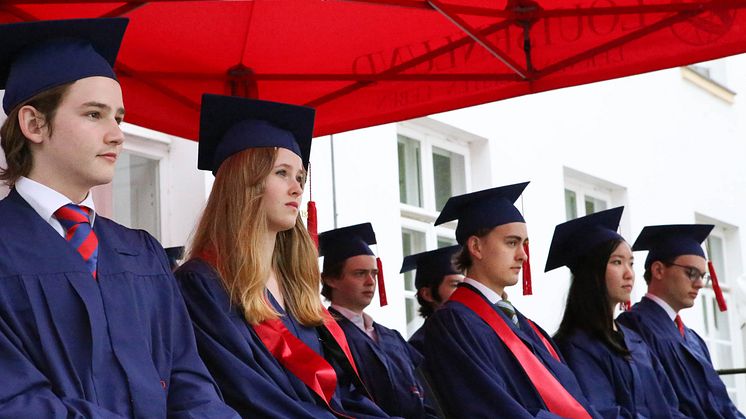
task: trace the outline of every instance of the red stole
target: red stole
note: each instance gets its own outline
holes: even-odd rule
[[[335,370],[326,360],[289,331],[280,319],[274,319],[265,321],[252,327],[262,342],[272,355],[284,367],[299,379],[324,401],[332,412],[339,416],[348,417],[333,410],[330,403],[337,386],[337,379]],[[343,331],[325,308],[322,308],[324,312],[324,325],[330,332],[345,354],[356,374],[357,369]]]
[[[559,416],[578,419],[591,419],[590,415],[585,409],[557,380],[554,376],[506,323],[502,317],[479,294],[467,287],[459,287],[448,300],[456,301],[464,305],[475,313],[492,328],[498,337],[507,347],[520,364],[547,407],[549,411]],[[547,345],[552,346],[547,342],[543,342]]]

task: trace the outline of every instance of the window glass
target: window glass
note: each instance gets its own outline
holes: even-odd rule
[[[122,152],[118,158],[115,175],[112,184],[112,203],[114,220],[130,228],[145,230],[160,240],[160,227],[158,181],[158,161],[140,156],[127,152]]]
[[[419,141],[400,135],[398,137],[398,156],[399,178],[400,202],[411,205],[421,207],[423,206],[422,199],[421,165],[420,156],[420,145]]]
[[[575,192],[569,189],[565,189],[565,204],[566,214],[567,220],[572,220],[578,218],[577,209],[577,197]]]
[[[437,147],[433,147],[432,160],[433,158],[433,173],[436,211],[442,209],[448,199],[453,196],[465,193],[465,179],[464,174],[465,170],[464,163],[464,156],[456,153],[441,149]]]

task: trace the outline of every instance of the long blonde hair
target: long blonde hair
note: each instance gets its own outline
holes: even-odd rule
[[[232,303],[242,307],[246,320],[252,325],[271,319],[277,319],[280,315],[265,298],[265,283],[272,269],[276,271],[288,312],[302,324],[308,326],[320,325],[323,321],[322,307],[319,294],[320,278],[317,251],[299,215],[293,228],[277,234],[270,267],[261,256],[264,241],[269,233],[267,213],[261,206],[266,177],[271,173],[277,154],[277,148],[265,147],[248,149],[234,155],[224,161],[218,172],[204,211],[196,230],[188,254],[188,259],[199,257],[207,259],[217,271]]]

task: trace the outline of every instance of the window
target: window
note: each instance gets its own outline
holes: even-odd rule
[[[696,222],[703,223],[715,224],[715,227],[704,244],[708,259],[712,261],[716,273],[726,302],[729,306],[728,311],[720,312],[711,283],[700,291],[701,299],[696,303],[700,305],[703,322],[703,330],[702,337],[707,345],[711,355],[713,366],[717,369],[726,369],[742,367],[746,362],[746,357],[744,353],[744,339],[740,322],[738,310],[734,306],[736,302],[733,286],[735,282],[731,277],[742,270],[740,263],[738,228],[703,216],[696,216]],[[724,383],[731,398],[735,404],[739,405],[738,394],[744,395],[738,390],[746,385],[746,378],[741,374],[720,376]]]
[[[433,224],[447,200],[452,196],[466,193],[469,187],[470,159],[471,143],[480,144],[481,138],[428,118],[416,119],[398,124],[398,153],[399,184],[402,232],[402,253],[404,257],[409,255],[456,244],[454,228],[456,223],[448,223],[437,227]],[[415,271],[411,271],[404,274],[407,332],[410,336],[425,322],[419,315],[414,283]]]
[[[467,181],[468,149],[467,144],[441,134],[413,129],[405,126],[399,128],[398,143],[398,160],[400,203],[432,213],[440,210],[448,199],[452,196],[465,193],[467,189]]]
[[[415,270],[404,273],[405,295],[405,305],[407,325],[407,334],[410,336],[421,326],[424,321],[418,314],[419,305],[416,299],[416,294],[417,290],[414,284]],[[425,232],[404,228],[402,231],[402,248],[404,257],[425,251],[426,236]]]
[[[146,230],[155,237],[160,239],[159,194],[158,161],[125,151],[120,154],[117,163],[116,170],[112,186],[112,197],[113,219],[122,224],[131,228]]]
[[[623,205],[624,201],[624,188],[573,170],[565,167],[565,184],[564,195],[566,216],[566,220],[570,220],[605,210],[618,205]]]
[[[435,194],[435,208],[442,209],[446,202],[451,196],[465,193],[465,179],[464,156],[453,152],[441,149],[437,147],[432,148],[434,190]]]
[[[405,136],[399,134],[398,139],[399,189],[400,187],[400,202],[414,206],[422,207],[422,189],[420,155],[420,142]]]

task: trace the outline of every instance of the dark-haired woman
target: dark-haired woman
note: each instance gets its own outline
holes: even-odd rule
[[[677,418],[686,417],[678,411],[678,402],[671,386],[658,361],[637,334],[615,322],[614,311],[618,304],[628,301],[634,284],[633,255],[630,247],[616,231],[622,214],[623,206],[559,224],[556,228],[546,266],[547,271],[566,265],[573,275],[564,315],[555,339],[569,365],[573,370],[585,394],[596,409],[606,418]]]

